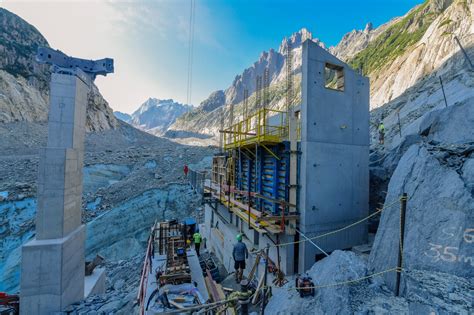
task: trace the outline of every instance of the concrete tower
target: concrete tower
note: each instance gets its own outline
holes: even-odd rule
[[[60,311],[70,304],[83,299],[85,295],[85,260],[84,256],[85,246],[85,226],[81,224],[82,174],[84,150],[85,125],[88,94],[95,74],[86,73],[81,70],[81,59],[68,57],[58,51],[48,50],[39,53],[49,60],[43,62],[55,65],[56,56],[65,66],[64,59],[71,64],[70,69],[55,69],[57,73],[52,73],[50,89],[50,106],[48,120],[48,136],[47,147],[40,151],[40,157],[38,183],[38,204],[36,220],[36,237],[22,247],[21,282],[20,301],[22,314],[48,314]]]

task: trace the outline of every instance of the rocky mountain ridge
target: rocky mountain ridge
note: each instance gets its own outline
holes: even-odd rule
[[[435,72],[447,72],[452,65],[446,62],[460,50],[453,36],[459,37],[466,47],[471,46],[474,40],[474,32],[471,13],[472,0],[428,0],[408,11],[404,16],[395,18],[375,29],[369,22],[364,30],[354,30],[346,34],[338,45],[327,49],[332,53],[355,68],[361,68],[371,81],[371,108],[377,108],[401,95],[413,85]],[[281,108],[284,101],[285,87],[282,83],[285,79],[285,57],[287,41],[283,40],[278,51],[272,50],[262,53],[258,61],[235,78],[231,86],[224,91],[215,92],[196,109],[181,117],[170,128],[169,136],[186,133],[192,135],[205,134],[217,137],[222,114],[226,124],[229,118],[230,104],[234,105],[234,118],[242,114],[242,102],[244,88],[249,90],[249,108],[255,107],[255,76],[263,74],[264,68],[268,66],[270,74],[270,108]],[[312,34],[304,28],[291,36],[293,55],[292,61],[295,103],[299,102],[299,90],[301,59],[301,42],[309,38],[325,47],[318,39],[312,39]],[[216,99],[216,94],[225,95]]]
[[[114,111],[114,115],[116,118],[128,123],[130,121],[131,117],[131,115],[129,115],[129,114],[118,111]]]
[[[434,72],[442,73],[450,70],[450,64],[446,62],[460,50],[455,38],[456,35],[465,47],[470,47],[474,42],[474,26],[472,16],[472,0],[429,0],[416,7],[390,25],[374,39],[368,42],[366,48],[357,53],[352,59],[346,60],[352,65],[357,68],[361,67],[366,75],[370,76],[371,84],[371,108],[376,108],[394,99],[403,93],[410,87]],[[336,47],[336,50],[348,50],[345,46]],[[440,68],[441,64],[445,68]]]
[[[49,101],[49,89],[50,73],[49,66],[38,64],[35,60],[37,48],[41,46],[49,46],[47,41],[36,28],[28,23],[18,16],[0,7],[0,123],[25,121],[30,122],[42,122],[47,120]],[[98,131],[116,128],[117,122],[109,105],[99,92],[97,87],[93,84],[91,100],[88,106],[86,127],[88,131]]]
[[[122,113],[116,113],[116,117],[121,117],[125,122],[129,123],[137,128],[141,129],[155,135],[161,135],[175,122],[177,118],[185,114],[194,108],[190,105],[182,104],[171,99],[164,99],[150,98],[142,104],[139,108],[128,117]]]
[[[176,122],[170,127],[167,136],[172,136],[182,131],[195,135],[203,134],[217,136],[220,123],[221,114],[228,120],[230,112],[230,105],[234,106],[234,114],[236,119],[243,114],[242,104],[243,102],[244,90],[248,90],[249,96],[249,107],[251,111],[255,106],[256,77],[263,76],[265,68],[268,68],[269,80],[269,106],[275,108],[282,107],[284,98],[284,86],[286,75],[286,53],[291,46],[292,58],[292,66],[295,86],[297,86],[301,75],[301,45],[305,40],[309,39],[326,48],[324,44],[319,40],[313,37],[311,33],[304,28],[299,31],[294,33],[288,38],[284,38],[277,50],[273,49],[262,52],[258,60],[240,74],[235,77],[232,83],[226,90],[213,92],[207,99],[202,102],[198,108],[178,118]],[[296,90],[296,98],[300,95]]]

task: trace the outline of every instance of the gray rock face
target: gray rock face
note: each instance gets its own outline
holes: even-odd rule
[[[426,118],[430,124],[426,131],[428,134],[428,140],[430,140],[442,143],[462,143],[472,141],[474,140],[474,120],[474,98],[470,98],[463,103],[451,106],[446,109],[438,111]]]
[[[403,274],[404,279],[405,295],[409,308],[410,314],[471,314],[474,310],[474,287],[471,279],[459,277],[450,274],[432,271],[412,270]]]
[[[403,268],[410,270],[417,269],[443,272],[463,277],[469,278],[474,276],[474,248],[472,244],[474,240],[474,201],[472,193],[466,186],[465,182],[455,168],[438,160],[439,152],[433,147],[415,144],[409,148],[400,161],[390,181],[385,206],[375,240],[369,263],[369,270],[378,271],[389,269],[397,265],[397,249],[399,245],[400,217],[398,198],[406,191],[409,197],[406,216],[404,256]],[[393,289],[395,278],[394,274],[385,277],[388,285]],[[457,167],[462,167],[462,159]],[[472,154],[472,149],[466,154]]]
[[[202,101],[198,109],[199,110],[206,112],[210,112],[219,107],[224,105],[226,100],[224,91],[223,90],[219,90],[210,94],[208,98],[206,100]]]
[[[5,123],[22,121],[31,122],[43,122],[47,119],[49,104],[49,91],[50,73],[49,66],[39,64],[34,60],[38,46],[50,46],[46,40],[37,29],[16,15],[0,7],[0,123]],[[99,131],[117,128],[117,122],[108,104],[94,85],[92,89],[92,97],[88,105],[86,127],[87,131]]]
[[[300,298],[298,293],[294,288],[294,283],[289,283],[281,288],[276,288],[272,290],[273,296],[267,306],[266,311],[270,314],[344,314],[351,313],[351,286],[335,286],[316,290],[316,294],[315,298],[308,297],[304,298]],[[307,272],[312,278],[315,285],[326,285],[360,278],[366,275],[366,263],[352,252],[347,252],[336,250],[330,256],[314,264],[312,268]]]
[[[37,29],[16,15],[0,7],[0,50],[1,54],[0,63],[0,68],[14,76],[25,78],[29,84],[40,90],[46,89],[49,85],[49,66],[41,65],[35,62],[34,57],[39,46],[49,46],[47,40],[39,33]]]

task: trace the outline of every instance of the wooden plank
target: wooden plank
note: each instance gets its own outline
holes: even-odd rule
[[[218,302],[219,301],[222,301],[226,299],[225,292],[223,290],[221,285],[220,284],[216,284],[216,290],[218,294],[219,298]],[[221,314],[225,314],[225,309],[228,307],[225,305],[223,305],[219,311],[216,313]]]
[[[263,272],[259,280],[254,296],[252,300],[252,304],[256,304],[258,297],[259,293],[260,295],[260,290],[263,284],[264,280],[264,274]]]
[[[218,294],[219,298],[219,300],[225,300],[226,296],[225,297],[225,293],[221,285],[220,284],[216,284],[216,290]]]
[[[209,278],[205,277],[204,279],[206,288],[208,293],[208,295],[211,301],[215,302],[214,297],[212,293],[212,287],[210,283],[211,280]]]
[[[217,292],[216,283],[215,283],[209,270],[210,269],[206,269],[207,279],[208,277],[210,287],[211,289],[211,293],[215,302],[219,301],[219,293]]]
[[[264,216],[258,219],[261,221],[266,221],[281,220],[282,217],[280,216]],[[285,215],[285,220],[295,220],[299,219],[299,215]]]
[[[255,262],[248,276],[248,279],[249,283],[252,281],[259,264],[261,257],[260,252],[256,257]]]
[[[179,309],[184,309],[185,307],[177,303],[172,300],[169,300],[169,303]]]

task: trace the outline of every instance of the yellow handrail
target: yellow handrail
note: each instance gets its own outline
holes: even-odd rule
[[[224,148],[228,149],[245,146],[256,143],[277,143],[282,141],[287,138],[288,130],[287,126],[285,125],[286,119],[286,112],[284,111],[272,109],[261,109],[252,115],[236,123],[224,130]],[[279,120],[276,124],[271,125],[269,119],[274,117],[278,116]]]

